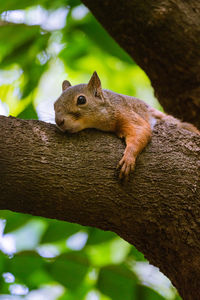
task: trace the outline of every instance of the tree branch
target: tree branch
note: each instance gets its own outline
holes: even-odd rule
[[[166,112],[186,121],[193,123],[200,128],[200,44],[200,2],[195,0],[188,1],[176,0],[148,0],[144,1],[138,0],[94,0],[81,0],[92,12],[99,21],[122,48],[124,48],[142,69],[146,72],[150,79],[156,95]]]
[[[200,224],[199,220],[200,210],[200,136],[176,128],[172,125],[165,123],[157,124],[151,142],[137,159],[136,170],[131,176],[129,182],[123,185],[119,182],[117,172],[115,168],[124,150],[124,144],[112,134],[107,134],[93,130],[88,130],[72,135],[59,133],[54,125],[34,120],[21,120],[10,117],[0,117],[0,176],[1,180],[0,191],[0,208],[78,223],[116,232],[123,238],[136,246],[139,250],[143,252],[150,262],[159,267],[171,280],[185,299],[200,299],[199,283],[200,277],[200,243],[199,236]]]

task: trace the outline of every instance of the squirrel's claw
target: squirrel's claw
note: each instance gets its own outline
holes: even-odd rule
[[[121,180],[124,179],[128,179],[128,177],[131,171],[133,171],[135,166],[135,158],[133,156],[127,155],[125,154],[120,161],[117,167],[118,169],[121,168],[120,172],[119,177]]]

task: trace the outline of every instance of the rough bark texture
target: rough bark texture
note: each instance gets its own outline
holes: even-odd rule
[[[187,1],[179,0],[147,0],[143,1],[139,0],[81,0],[92,12],[100,22],[111,35],[130,55],[137,63],[148,75],[154,88],[156,96],[167,112],[183,120],[193,123],[200,128],[200,1],[196,0]]]
[[[134,245],[145,254],[146,258],[170,278],[184,299],[200,299],[199,281],[200,277],[200,145],[200,137],[166,123],[156,125],[151,142],[138,158],[135,172],[131,176],[129,182],[123,185],[119,182],[117,172],[115,168],[124,150],[124,144],[112,134],[107,134],[93,130],[84,131],[78,134],[69,135],[58,132],[55,126],[44,122],[19,120],[11,117],[0,117],[0,176],[1,180],[0,191],[0,209],[5,209],[69,221],[113,231]]]

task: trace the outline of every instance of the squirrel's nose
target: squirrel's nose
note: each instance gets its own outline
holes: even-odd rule
[[[64,126],[64,118],[60,117],[61,118],[56,117],[55,122],[56,120],[56,123],[60,128],[63,124]]]

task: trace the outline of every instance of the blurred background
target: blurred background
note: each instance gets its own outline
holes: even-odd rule
[[[25,119],[39,119],[47,122],[54,123],[53,104],[60,94],[62,82],[65,78],[73,84],[87,83],[94,70],[98,72],[101,79],[103,88],[111,89],[116,92],[139,97],[158,109],[162,109],[155,98],[149,80],[145,74],[135,63],[111,38],[87,9],[79,0],[29,0],[9,0],[0,2],[0,115],[10,115]],[[0,300],[16,300],[20,299],[31,300],[82,300],[160,300],[164,299],[175,300],[181,299],[167,278],[145,260],[144,256],[133,247],[113,233],[69,223],[5,211],[0,211]]]

